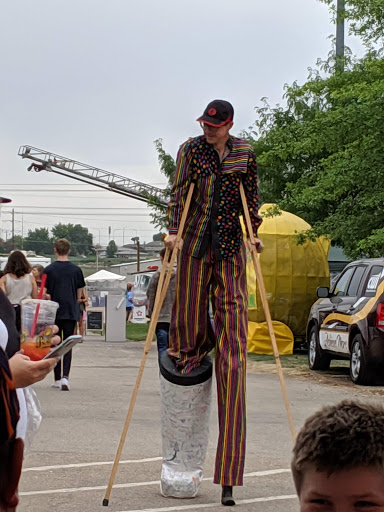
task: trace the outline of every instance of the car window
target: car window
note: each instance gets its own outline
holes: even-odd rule
[[[347,294],[347,290],[349,282],[350,279],[355,269],[355,267],[348,267],[343,273],[337,281],[332,292],[334,296],[346,296]]]
[[[372,297],[375,296],[377,288],[383,271],[383,267],[378,265],[376,265],[371,268],[367,281],[364,292],[364,296],[368,297]]]
[[[365,266],[357,266],[356,268],[355,266],[355,271],[348,287],[347,295],[351,297],[356,297],[358,294],[359,289],[361,281],[367,267]]]

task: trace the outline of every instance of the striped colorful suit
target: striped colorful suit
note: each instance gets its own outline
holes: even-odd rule
[[[189,184],[193,176],[198,176],[183,238],[184,243],[178,259],[176,294],[169,336],[169,353],[176,361],[181,373],[187,373],[197,366],[211,348],[216,347],[215,364],[217,384],[219,420],[219,436],[215,467],[214,482],[223,485],[242,485],[245,454],[245,417],[246,413],[245,388],[247,345],[247,303],[245,250],[239,216],[242,212],[239,184],[243,181],[255,235],[261,220],[258,214],[257,176],[255,156],[246,141],[232,137],[228,142],[227,156],[220,162],[217,153],[203,136],[185,142],[178,154],[176,176],[169,207],[170,233],[177,231]],[[211,297],[213,321],[209,317],[209,301]]]

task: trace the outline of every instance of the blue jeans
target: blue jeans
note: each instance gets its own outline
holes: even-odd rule
[[[160,364],[160,359],[163,352],[167,351],[168,347],[168,342],[169,328],[170,324],[168,323],[162,322],[158,322],[156,326],[155,334],[156,334],[157,341],[158,355],[158,360]]]

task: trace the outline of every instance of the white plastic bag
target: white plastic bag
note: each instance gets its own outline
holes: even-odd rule
[[[24,442],[25,444],[25,451],[29,450],[33,440],[40,426],[42,418],[41,411],[41,407],[36,393],[31,386],[22,389],[24,394],[27,415],[26,420],[26,430]]]
[[[202,383],[191,386],[181,386],[168,382],[161,374],[160,385],[162,405],[162,433],[163,459],[161,477],[161,492],[165,497],[190,498],[197,496],[199,488],[203,475],[203,466],[206,455],[209,435],[209,426],[211,403],[211,397],[212,377]]]

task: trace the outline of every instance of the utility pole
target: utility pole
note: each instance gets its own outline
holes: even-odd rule
[[[140,245],[139,238],[138,236],[130,238],[132,241],[137,244],[137,272],[140,272]]]
[[[15,249],[15,225],[14,212],[14,208],[12,208],[12,247],[14,251]]]
[[[22,247],[22,251],[24,248],[24,231],[23,227],[24,229],[23,217],[23,213],[21,213],[22,217],[22,242],[21,240]]]
[[[137,238],[137,272],[140,272],[140,245],[139,238]]]
[[[336,30],[336,70],[343,72],[344,70],[345,43],[345,0],[337,0]]]

